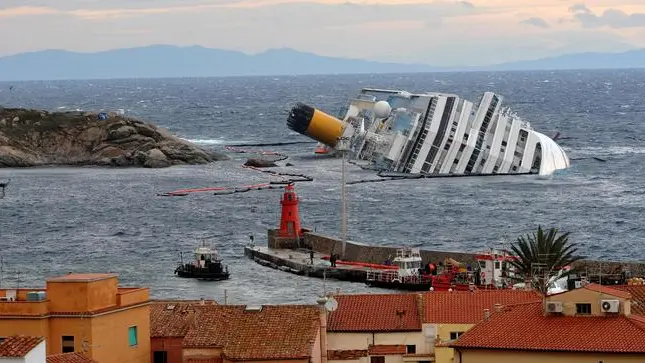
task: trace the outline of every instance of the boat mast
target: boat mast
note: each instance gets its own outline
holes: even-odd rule
[[[346,158],[346,154],[349,148],[348,143],[350,139],[349,137],[338,137],[338,143],[337,150],[341,152],[342,159],[341,168],[341,243],[341,259],[345,259],[346,244],[347,236],[347,228],[346,205],[346,168],[345,164]]]

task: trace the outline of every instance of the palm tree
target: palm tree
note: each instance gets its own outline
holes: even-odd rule
[[[584,258],[576,255],[577,249],[575,244],[568,242],[569,232],[558,234],[558,229],[554,228],[544,231],[540,225],[536,233],[529,234],[519,237],[517,241],[510,246],[513,253],[519,258],[509,263],[516,268],[516,273],[533,282],[541,293],[546,294],[548,287],[548,283],[549,279],[557,274],[560,269]],[[562,273],[561,277],[567,276],[573,271],[571,270]]]

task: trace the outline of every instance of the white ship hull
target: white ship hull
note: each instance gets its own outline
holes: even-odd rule
[[[365,88],[350,103],[346,113],[340,120],[300,103],[291,112],[288,122],[290,128],[319,141],[331,148],[339,148],[335,140],[345,137],[349,140],[349,159],[369,161],[382,170],[401,173],[450,175],[529,174],[550,175],[557,170],[569,168],[570,161],[563,149],[551,138],[532,129],[529,123],[523,120],[502,105],[502,97],[491,92],[484,93],[478,106],[453,94],[434,93],[410,94],[404,91]]]

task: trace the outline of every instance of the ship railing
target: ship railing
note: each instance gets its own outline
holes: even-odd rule
[[[397,271],[367,271],[366,280],[370,281],[391,282],[395,280],[400,280],[400,277]]]
[[[420,254],[419,249],[407,247],[403,247],[405,248],[401,248],[397,249],[396,253],[396,257],[403,258],[420,257]]]

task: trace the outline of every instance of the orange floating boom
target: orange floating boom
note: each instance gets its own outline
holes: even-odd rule
[[[261,183],[263,184],[248,185],[228,187],[208,187],[204,188],[186,189],[178,190],[166,193],[169,194],[176,194],[193,193],[202,192],[217,191],[230,190],[244,188],[252,189],[256,188],[265,187],[271,185],[268,183]]]

